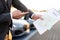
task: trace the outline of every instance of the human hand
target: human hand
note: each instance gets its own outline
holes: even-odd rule
[[[34,20],[40,19],[43,20],[42,15],[36,14],[32,14],[31,18]]]
[[[20,18],[26,14],[30,13],[28,12],[22,12],[19,10],[17,10],[12,13],[12,17],[15,19],[19,19]]]

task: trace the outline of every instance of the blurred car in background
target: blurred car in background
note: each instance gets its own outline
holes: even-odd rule
[[[12,36],[14,37],[21,36],[25,34],[29,34],[30,30],[30,26],[28,22],[24,20],[19,20],[13,19],[13,23],[12,32]]]
[[[15,37],[22,36],[23,35],[31,33],[30,32],[30,30],[35,30],[36,29],[33,24],[34,20],[31,19],[27,20],[20,20],[22,19],[19,20],[13,19],[13,23],[12,32],[12,36]]]

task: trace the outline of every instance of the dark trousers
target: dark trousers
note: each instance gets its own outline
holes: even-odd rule
[[[6,35],[7,34],[9,30],[9,26],[7,25],[0,25],[0,40],[4,40]]]

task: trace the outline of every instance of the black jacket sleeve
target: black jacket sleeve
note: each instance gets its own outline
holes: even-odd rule
[[[26,5],[24,5],[19,1],[21,0],[12,0],[12,5],[19,10],[22,10],[20,11],[24,12],[28,10],[25,6]]]
[[[12,0],[12,5],[19,10],[21,10],[23,12],[29,11],[29,14],[28,14],[31,19],[31,15],[33,14],[33,12],[27,9],[26,6],[21,3],[20,0]]]

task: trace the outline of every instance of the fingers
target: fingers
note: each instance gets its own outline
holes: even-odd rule
[[[23,15],[30,13],[28,12],[22,12],[22,14],[25,14]]]
[[[44,20],[41,14],[39,17],[39,19]]]
[[[36,20],[39,19],[43,20],[43,19],[42,15],[36,14],[35,13],[32,17],[32,19]]]
[[[37,19],[39,19],[43,20],[43,19],[42,15],[36,14],[37,16],[36,15]]]
[[[15,10],[12,14],[12,16],[14,19],[18,19],[29,13],[30,12],[23,12],[19,10]]]

